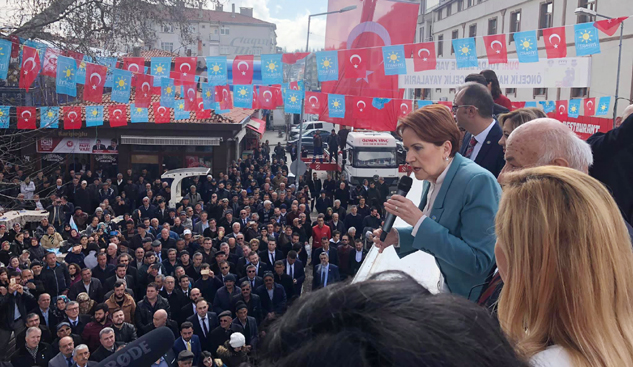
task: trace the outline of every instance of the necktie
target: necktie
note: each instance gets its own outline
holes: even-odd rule
[[[321,276],[323,281],[323,287],[326,287],[327,285],[327,272],[326,268],[323,268]]]
[[[290,265],[290,275],[293,280],[294,278],[294,272],[293,265]]]
[[[202,317],[203,328],[203,332],[205,337],[207,336],[208,332],[208,328],[206,322],[206,317],[204,317],[203,319]]]
[[[254,289],[255,289],[255,281],[253,280],[251,280],[251,288]]]
[[[73,363],[73,361],[72,356],[67,358],[66,357],[68,367],[72,367]]]
[[[477,141],[474,136],[472,136],[466,151],[465,153],[465,157],[468,158],[470,158],[473,152],[474,148],[477,143]]]
[[[274,257],[274,253],[269,253],[271,265],[274,265],[275,261]]]
[[[186,344],[187,351],[191,351],[190,352],[192,351],[191,346],[191,342],[189,341],[187,341]]]
[[[73,327],[76,327],[77,325],[77,321],[73,321],[72,324]]]

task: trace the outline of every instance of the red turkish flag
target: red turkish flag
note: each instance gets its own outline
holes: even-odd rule
[[[289,89],[294,90],[300,90],[300,88],[298,82],[299,81],[291,81],[293,82],[289,82],[288,87]]]
[[[355,97],[347,98],[346,96],[346,100],[352,100],[352,117],[367,120],[372,120],[372,109],[375,113],[375,108],[372,108],[372,102],[373,98],[369,97]]]
[[[127,104],[117,104],[113,105],[107,106],[110,125],[110,127],[118,127],[127,125]]]
[[[54,48],[48,47],[45,54],[44,63],[42,69],[42,74],[47,76],[56,77],[57,67],[57,59],[61,52],[60,50]]]
[[[233,61],[232,67],[233,85],[239,85],[252,84],[253,76],[253,55],[240,55],[235,57]]]
[[[406,117],[409,113],[413,111],[413,101],[411,100],[399,99],[395,99],[393,100],[396,113],[396,114],[399,118],[402,117]]]
[[[16,112],[18,120],[17,123],[17,129],[36,129],[36,122],[37,118],[36,113],[36,107],[17,107]]]
[[[90,101],[98,103],[102,103],[103,88],[106,80],[107,68],[106,66],[95,64],[90,63],[86,63],[86,74],[84,87],[83,92],[83,99],[86,101]]]
[[[21,64],[20,71],[19,88],[25,89],[27,93],[32,84],[40,71],[41,65],[40,60],[37,49],[31,47],[23,46],[22,62]]]
[[[564,100],[560,100],[562,101],[557,101],[556,104],[555,118],[559,120],[559,121],[563,121],[567,119],[568,117],[568,101]]]
[[[127,57],[123,58],[124,61],[124,65],[123,69],[131,72],[135,74],[144,74],[145,62],[143,57]]]
[[[489,64],[507,63],[507,53],[506,38],[505,34],[498,34],[494,35],[484,36],[484,42],[489,62]]]
[[[272,110],[277,107],[277,102],[274,89],[276,89],[275,87],[263,86],[259,86],[259,104],[260,108],[265,109]]]
[[[405,52],[406,56],[412,55],[414,67],[414,71],[416,72],[428,70],[432,70],[436,69],[437,62],[436,55],[435,42],[427,42],[425,43],[419,43],[405,46]]]
[[[19,57],[20,49],[20,39],[17,35],[12,35],[8,37],[12,44],[11,54],[11,58],[17,58]]]
[[[197,61],[197,57],[175,57],[175,65],[174,72],[179,74],[180,79],[184,82],[194,82],[196,73]]]
[[[198,101],[197,108],[195,112],[196,114],[196,118],[202,120],[211,118],[211,110],[205,110],[203,105],[203,101],[199,98]]]
[[[364,48],[362,49],[355,49],[342,51],[338,51],[339,63],[343,65],[343,77],[351,79],[363,79],[367,77],[368,64],[370,57],[369,49]]]
[[[230,89],[228,84],[226,85],[220,86],[216,86],[215,89],[216,102],[220,102],[220,109],[224,110],[227,109],[231,109],[232,107],[232,99]]]
[[[526,102],[513,101],[511,102],[512,110],[514,110],[526,107],[525,106]]]
[[[197,110],[197,88],[195,83],[188,82],[183,84],[184,93],[182,97],[184,100],[184,111],[193,111]]]
[[[325,94],[317,92],[306,92],[305,95],[304,105],[305,109],[304,110],[306,114],[319,114],[322,109],[321,105],[324,103],[327,104],[327,97]]]
[[[63,107],[62,112],[64,124],[64,129],[67,130],[80,129],[82,126],[82,112],[81,107],[77,106],[71,107]]]
[[[622,17],[611,19],[602,20],[594,22],[594,26],[601,31],[609,36],[613,36],[622,22],[628,18],[628,16],[624,16],[626,17]]]
[[[294,64],[299,60],[303,59],[310,54],[307,52],[296,52],[294,53],[284,53],[282,56],[282,62],[288,64]]]
[[[284,104],[282,90],[281,85],[277,84],[271,86],[274,96],[275,103],[275,107],[283,106]]]
[[[584,100],[584,116],[593,116],[595,113],[595,104],[596,98],[587,98],[585,99]]]
[[[78,66],[83,60],[84,55],[82,53],[75,51],[69,50],[65,50],[64,53],[65,56],[73,58],[77,63]]]
[[[260,109],[259,102],[259,97],[258,95],[257,86],[253,85],[253,103],[252,108],[255,109]]]
[[[162,123],[169,123],[171,119],[171,109],[164,106],[161,106],[159,102],[155,102],[151,105],[153,106],[154,118],[155,123],[159,124]]]
[[[453,113],[452,112],[453,103],[450,101],[438,101],[438,104],[446,106],[449,110],[449,112]]]
[[[563,58],[567,56],[567,49],[565,33],[565,27],[557,27],[555,28],[551,28],[543,29],[543,37],[545,45],[547,56],[548,59],[557,58]]]
[[[152,91],[153,76],[145,74],[136,74],[135,93],[135,100],[134,102],[136,107],[146,108],[150,106],[151,102]]]

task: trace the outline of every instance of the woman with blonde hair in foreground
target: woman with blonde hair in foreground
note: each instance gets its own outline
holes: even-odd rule
[[[498,267],[505,284],[499,300],[498,315],[501,326],[520,353],[536,367],[616,367],[633,366],[633,257],[630,240],[619,210],[611,196],[600,182],[581,172],[564,167],[544,166],[506,174],[502,182],[504,190],[496,221],[497,244],[495,250]]]

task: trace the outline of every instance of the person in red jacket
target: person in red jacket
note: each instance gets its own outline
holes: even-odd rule
[[[100,339],[99,334],[101,330],[112,325],[108,318],[109,311],[108,307],[105,303],[101,303],[96,306],[93,321],[87,324],[84,329],[81,336],[85,344],[88,345],[90,351],[93,352],[100,347]]]
[[[313,238],[312,250],[314,250],[321,247],[321,238],[326,237],[329,239],[331,238],[331,230],[329,226],[324,225],[325,222],[323,214],[319,214],[317,218],[317,225],[312,228],[312,240]]]
[[[505,107],[506,108],[511,111],[513,110],[511,101],[507,97],[502,94],[500,86],[499,81],[495,72],[491,70],[485,70],[480,73],[485,77],[488,84],[487,86],[491,93],[493,97],[495,103]]]

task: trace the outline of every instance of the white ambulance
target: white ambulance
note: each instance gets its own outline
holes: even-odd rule
[[[391,134],[387,133],[365,131],[361,132],[354,131],[348,134],[345,148],[346,158],[342,171],[345,172],[347,178],[353,185],[362,184],[364,179],[373,180],[374,176],[384,177],[386,182],[389,186],[396,185],[398,180],[401,175],[399,166],[397,141]],[[343,161],[339,158],[339,162]]]

